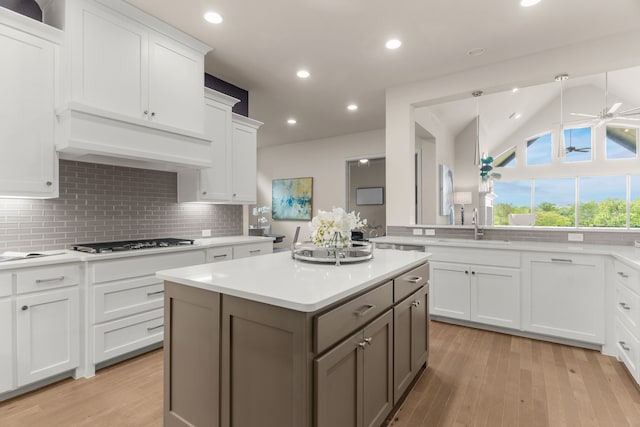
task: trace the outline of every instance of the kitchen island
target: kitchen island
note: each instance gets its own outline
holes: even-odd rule
[[[402,400],[417,376],[426,365],[428,356],[428,252],[378,251],[370,261],[339,266],[292,260],[288,252],[212,264],[207,264],[158,272],[157,276],[165,281],[165,426],[333,426],[380,426]]]

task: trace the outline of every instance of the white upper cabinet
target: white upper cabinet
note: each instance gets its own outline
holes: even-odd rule
[[[232,107],[239,100],[206,88],[205,131],[206,135],[212,139],[212,159],[213,167],[197,171],[181,171],[178,175],[178,201],[183,202],[198,202],[239,204],[256,203],[257,131],[262,123],[231,112]]]
[[[66,40],[63,58],[62,101],[58,109],[59,123],[56,144],[63,157],[81,160],[97,160],[88,155],[175,164],[175,171],[180,167],[211,167],[211,145],[204,132],[204,56],[210,47],[121,0],[51,0],[44,8],[45,21],[65,30]]]
[[[0,7],[0,50],[3,56],[0,72],[0,93],[2,97],[0,104],[0,178],[0,197],[18,197],[49,198],[58,196],[58,162],[53,139],[55,117],[54,113],[58,50],[63,35],[60,31]]]

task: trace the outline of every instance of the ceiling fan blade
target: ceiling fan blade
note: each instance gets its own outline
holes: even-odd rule
[[[598,117],[600,116],[591,114],[577,113],[570,113],[570,115],[575,116],[581,117],[596,118],[600,118]]]
[[[620,115],[635,114],[640,114],[640,111],[635,112],[637,111],[635,110],[640,110],[640,107],[635,107],[618,113],[619,117]]]
[[[613,104],[606,113],[607,114],[612,114],[614,113],[621,107],[622,103],[620,102]]]
[[[617,116],[616,119],[624,120],[635,121],[640,121],[640,118],[624,116]]]

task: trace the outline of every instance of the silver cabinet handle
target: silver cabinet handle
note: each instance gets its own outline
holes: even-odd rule
[[[367,345],[367,342],[365,341],[363,341],[357,344],[359,348],[364,350],[366,345]]]
[[[61,281],[65,279],[65,278],[64,274],[63,276],[53,277],[55,278],[41,279],[36,279],[35,283],[37,284],[40,283],[45,283],[52,282]]]
[[[415,300],[410,304],[414,307],[417,307],[421,305],[421,301],[419,300]]]
[[[364,341],[366,344],[371,345],[371,343],[373,339],[372,337],[367,337],[369,338],[365,338]]]
[[[221,255],[214,255],[213,258],[215,259],[226,258],[227,256],[227,254],[223,254]]]
[[[625,310],[629,310],[632,308],[626,304],[627,303],[621,302],[618,304]]]
[[[147,292],[147,296],[150,296],[164,293],[164,290],[160,290],[160,291],[151,292]]]
[[[374,305],[369,304],[362,306],[360,309],[354,312],[355,315],[362,317],[364,316],[372,310],[376,308],[376,306]]]
[[[629,275],[619,271],[620,272],[617,272],[618,275],[623,278],[628,278],[629,276]]]
[[[626,346],[626,342],[624,341],[619,341],[619,343],[622,349],[628,352],[629,350],[630,352],[630,348]]]
[[[419,276],[410,276],[412,277],[407,277],[403,279],[406,281],[412,283],[417,283],[423,280],[423,278]]]
[[[252,254],[261,252],[261,249],[258,249],[254,250],[250,250],[249,253]]]
[[[551,257],[551,261],[554,262],[572,263],[573,262],[572,259],[553,258],[552,258]]]
[[[147,330],[148,331],[150,332],[151,331],[162,328],[163,326],[164,328],[164,324],[162,324],[152,327],[148,327]]]

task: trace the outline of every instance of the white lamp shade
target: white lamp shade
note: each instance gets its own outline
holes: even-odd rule
[[[471,204],[472,202],[472,193],[470,192],[455,192],[454,195],[454,204],[460,205],[464,205]]]

